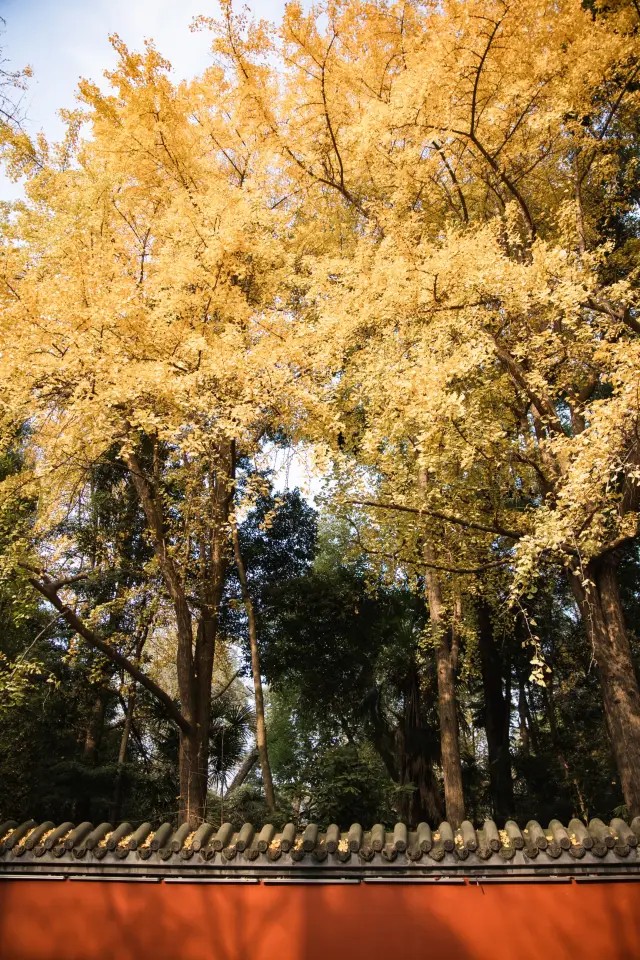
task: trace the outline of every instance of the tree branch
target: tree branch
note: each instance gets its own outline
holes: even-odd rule
[[[65,605],[57,593],[57,582],[42,581],[30,576],[29,583],[54,606],[75,632],[79,635],[93,648],[99,651],[113,663],[120,667],[152,694],[165,708],[168,715],[185,734],[189,734],[191,730],[191,725],[182,714],[170,696],[160,687],[129,660],[103,640],[83,622],[71,608]]]
[[[425,561],[421,556],[414,560],[406,559],[400,557],[396,554],[390,554],[383,551],[368,548],[362,541],[356,530],[356,538],[360,547],[364,552],[374,556],[380,556],[392,560],[397,563],[399,561],[415,566],[426,568],[437,571],[450,573],[456,575],[473,575],[481,573],[487,570],[506,565],[512,561],[511,557],[469,568],[447,566]]]
[[[230,794],[241,786],[255,765],[259,757],[258,750],[255,746],[247,755],[224,794],[224,799],[230,796]]]
[[[345,503],[362,506],[369,506],[375,508],[393,510],[432,517],[440,520],[483,532],[504,536],[510,539],[517,540],[524,535],[520,532],[497,526],[490,526],[463,519],[454,515],[425,508],[416,508],[404,505],[365,500],[347,500]]]
[[[537,409],[541,418],[546,417],[550,426],[554,432],[561,435],[566,434],[553,404],[548,398],[539,395],[531,388],[521,367],[511,354],[499,344],[495,335],[491,334],[494,344],[494,348],[496,355],[506,368],[509,373],[518,386],[525,391],[531,402]]]
[[[528,206],[523,196],[513,180],[508,175],[500,165],[489,153],[486,149],[479,141],[474,133],[469,138],[474,145],[493,170],[496,175],[510,192],[519,205],[529,230],[531,241],[535,240],[537,232],[536,226]]]
[[[464,195],[456,175],[447,158],[441,145],[435,139],[432,144],[440,156],[447,170],[457,192],[460,202],[462,210],[462,219],[466,224],[469,220],[468,211]]]
[[[625,94],[634,80],[640,69],[637,60],[634,65],[633,69],[623,85],[618,96],[612,105],[608,115],[601,130],[596,138],[600,143],[604,138],[611,122],[619,107]],[[584,181],[596,157],[597,153],[595,147],[591,152],[591,154],[579,179],[580,183]]]
[[[137,457],[132,451],[123,452],[123,459],[130,472],[137,493],[142,504],[152,537],[154,550],[171,596],[174,601],[178,600],[184,602],[184,593],[178,572],[167,547],[163,518],[158,508],[156,492],[143,473]]]
[[[212,696],[212,700],[220,699],[229,689],[235,681],[242,674],[242,670],[238,668],[229,681],[217,692]]]
[[[632,317],[629,308],[617,308],[605,298],[598,298],[590,297],[581,305],[596,312],[607,315],[616,322],[621,322],[636,333],[640,333],[640,324],[636,319]]]

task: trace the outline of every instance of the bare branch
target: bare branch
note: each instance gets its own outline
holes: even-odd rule
[[[503,17],[494,22],[493,29],[487,39],[487,43],[483,52],[480,56],[480,61],[476,70],[471,102],[470,135],[471,139],[475,138],[475,134],[477,123],[477,104],[479,84],[483,68],[494,40],[502,23]]]

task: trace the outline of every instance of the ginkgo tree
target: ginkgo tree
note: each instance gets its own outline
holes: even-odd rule
[[[278,108],[265,95],[260,70],[267,50],[261,36],[226,9],[226,50],[247,93],[260,110],[299,208],[300,282],[308,323],[300,332],[299,370],[334,397],[342,439],[352,437],[354,458],[370,471],[355,494],[373,510],[380,537],[398,528],[400,511],[413,516],[411,550],[422,550],[432,618],[441,624],[440,688],[443,765],[449,816],[458,822],[464,813],[454,701],[451,624],[444,628],[441,578],[473,576],[497,562],[509,567],[514,598],[534,585],[546,562],[565,569],[599,663],[607,722],[629,810],[640,811],[640,696],[616,581],[619,551],[637,537],[640,492],[638,271],[636,230],[640,11],[633,0],[608,5],[495,0],[410,2],[331,2],[308,11],[290,3],[270,54],[280,53],[283,75]],[[314,429],[328,441],[326,417]]]
[[[212,673],[221,598],[232,551],[230,532],[235,509],[235,460],[254,451],[275,415],[286,417],[286,394],[265,342],[271,337],[261,324],[263,306],[272,299],[283,260],[277,218],[265,189],[259,127],[243,114],[242,102],[216,66],[189,85],[174,86],[167,75],[168,65],[149,44],[144,54],[133,54],[116,38],[112,39],[120,58],[106,94],[90,83],[81,83],[82,108],[68,117],[68,136],[61,146],[14,144],[13,169],[27,174],[26,200],[4,224],[2,258],[2,401],[6,422],[30,424],[22,485],[38,498],[37,542],[48,543],[44,554],[16,556],[32,584],[82,638],[153,693],[180,729],[181,818],[195,824],[203,819],[206,801]],[[175,638],[178,703],[142,668],[101,638],[99,627],[85,618],[72,589],[81,579],[100,572],[69,567],[67,549],[49,536],[61,515],[73,512],[94,464],[107,453],[115,455],[138,494]]]
[[[307,11],[291,2],[278,29],[252,22],[224,0],[220,19],[199,21],[214,32],[215,65],[189,84],[173,85],[155,48],[134,55],[114,38],[120,59],[108,93],[82,83],[82,110],[68,114],[68,138],[55,148],[17,136],[8,142],[10,170],[27,178],[26,199],[3,220],[0,388],[7,439],[25,422],[29,427],[20,487],[38,498],[33,542],[16,545],[16,560],[36,588],[83,638],[151,690],[180,728],[181,816],[196,824],[205,813],[212,666],[226,571],[234,552],[255,656],[258,630],[238,548],[236,464],[259,448],[269,429],[312,443],[334,472],[335,503],[353,519],[359,546],[378,558],[390,579],[411,569],[427,597],[437,669],[442,764],[448,819],[465,819],[456,683],[460,636],[479,626],[488,594],[508,596],[517,609],[548,567],[563,570],[587,628],[601,677],[606,717],[628,809],[640,813],[640,696],[619,596],[619,552],[637,539],[640,488],[637,189],[640,14],[635,0],[601,6],[572,0],[437,0],[333,0]],[[72,513],[92,465],[107,454],[116,457],[138,497],[175,635],[178,703],[152,677],[103,641],[72,590],[87,571],[68,564],[66,545],[51,536],[61,515]],[[535,623],[526,621],[535,676],[545,680]],[[263,772],[268,785],[265,730],[261,724]],[[257,703],[261,670],[253,659]]]

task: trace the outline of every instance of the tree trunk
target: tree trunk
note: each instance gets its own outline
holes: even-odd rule
[[[504,695],[502,684],[502,660],[495,641],[490,608],[485,601],[480,601],[477,608],[479,645],[484,695],[484,724],[487,737],[493,818],[503,823],[514,816],[514,799],[511,772],[511,761],[509,739],[509,723],[510,709]]]
[[[114,823],[118,822],[121,816],[121,811],[125,769],[127,750],[133,724],[134,709],[136,692],[133,684],[128,699],[124,725],[120,744],[114,788],[114,797],[112,807],[109,816],[110,821]]]
[[[177,637],[176,664],[178,687],[182,711],[186,724],[180,728],[179,768],[180,788],[180,820],[196,827],[204,818],[206,798],[208,746],[203,750],[203,735],[208,738],[208,718],[199,706],[202,677],[198,676],[197,662],[201,659],[196,641],[196,654],[194,659],[192,617],[184,586],[182,573],[175,561],[166,538],[162,497],[157,487],[157,476],[150,480],[144,473],[137,457],[133,451],[127,451],[123,455],[144,511],[155,554],[164,582],[173,604]],[[206,718],[206,726],[201,725]]]
[[[442,764],[443,769],[446,815],[448,821],[457,828],[465,817],[455,685],[455,672],[453,663],[451,626],[446,623],[439,577],[434,569],[426,567],[425,576],[430,617],[436,643],[436,652]],[[434,563],[434,550],[427,540],[423,549],[424,560],[428,563]]]
[[[585,621],[601,680],[605,710],[612,747],[621,781],[624,798],[631,818],[640,815],[640,693],[619,595],[616,558],[612,554],[590,563],[582,575],[574,570],[570,574],[571,586]],[[583,578],[591,582],[586,589],[582,584]]]
[[[410,794],[403,796],[400,802],[400,811],[403,821],[414,827],[419,823],[424,821],[432,823],[437,826],[443,819],[443,810],[441,796],[437,781],[434,773],[432,764],[423,751],[411,749],[411,744],[403,741],[401,751],[404,762],[397,782],[402,786],[413,785],[413,790]]]
[[[179,761],[180,799],[179,819],[181,823],[189,823],[194,830],[205,820],[208,780],[208,764],[203,767],[201,763],[203,752],[202,743],[203,737],[198,729],[189,734],[180,731]],[[204,737],[208,750],[208,728]]]
[[[94,767],[98,759],[97,755],[103,733],[106,704],[106,690],[94,688],[95,694],[85,731],[82,753],[83,764],[90,767]],[[74,803],[74,817],[77,821],[90,820],[92,815],[92,799],[90,787],[86,781],[79,790]]]
[[[102,737],[106,705],[105,700],[105,694],[103,690],[98,690],[96,694],[87,726],[83,750],[83,762],[88,765],[95,765],[97,757],[97,753]]]
[[[396,731],[396,751],[398,771],[398,782],[402,785],[413,784],[414,790],[402,803],[402,811],[406,822],[414,826],[423,821],[429,821],[437,825],[443,818],[443,810],[439,786],[434,772],[430,731],[423,720],[421,691],[417,666],[414,659],[411,666],[404,698],[403,722],[402,727]]]
[[[232,494],[234,460],[233,443],[220,442],[217,446],[216,456],[208,477],[211,502],[211,518],[208,536],[200,545],[201,563],[198,587],[202,604],[194,651],[189,640],[189,668],[185,669],[180,695],[183,700],[183,690],[191,696],[192,709],[189,718],[193,727],[192,733],[181,735],[180,759],[181,805],[183,822],[188,822],[195,828],[205,821],[208,783],[210,722],[211,718],[212,682],[219,614],[227,566],[228,529],[227,525]],[[185,655],[188,647],[185,641],[183,648]]]
[[[241,552],[238,530],[235,520],[232,521],[232,534],[235,560],[241,587],[242,596],[247,616],[250,645],[256,716],[256,740],[259,756],[267,805],[270,810],[275,810],[275,797],[271,770],[268,753],[267,735],[262,684],[255,612],[252,600],[249,591],[244,563]]]
[[[162,495],[159,485],[159,469],[155,465],[152,479],[145,475],[134,452],[128,450],[122,454],[144,510],[157,561],[174,608],[177,636],[176,664],[179,695],[184,721],[180,725],[179,771],[180,781],[180,820],[196,827],[205,819],[208,780],[209,734],[211,711],[211,687],[219,611],[227,563],[227,524],[233,487],[234,449],[233,442],[220,441],[216,446],[211,460],[202,471],[202,480],[210,494],[210,521],[199,543],[199,572],[197,580],[199,619],[194,646],[193,625],[190,603],[185,589],[188,572],[179,566],[167,540]]]
[[[259,756],[258,749],[254,747],[247,755],[235,775],[231,783],[223,795],[225,800],[237,789],[243,784],[258,760]]]
[[[526,756],[530,756],[530,734],[528,724],[528,707],[526,697],[525,680],[523,675],[519,681],[519,699],[518,703],[519,721],[519,726],[523,752]]]
[[[370,731],[371,739],[392,780],[402,786],[413,785],[412,793],[401,795],[399,807],[402,819],[411,825],[426,821],[437,825],[442,821],[444,813],[440,789],[434,770],[434,735],[424,720],[416,664],[412,662],[405,686],[403,714],[396,729],[389,725],[381,705],[380,689],[376,686],[376,696],[367,700],[371,726]],[[375,680],[371,677],[372,686]]]
[[[188,787],[190,797],[197,798],[196,805],[185,819],[195,826],[203,822],[206,816],[206,807],[209,761],[209,746],[213,669],[217,628],[217,614],[219,599],[212,589],[210,600],[215,615],[209,607],[202,610],[201,617],[196,633],[196,640],[193,661],[193,679],[195,690],[195,721],[193,734],[187,738],[182,755],[188,767],[184,772],[184,782]],[[197,751],[197,761],[194,769],[192,758],[192,751]]]

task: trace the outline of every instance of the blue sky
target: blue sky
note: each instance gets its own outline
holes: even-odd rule
[[[117,32],[128,46],[140,49],[145,39],[153,39],[162,55],[172,63],[176,79],[188,78],[201,72],[210,62],[209,48],[210,38],[206,32],[192,33],[188,27],[197,14],[218,16],[218,0],[0,0],[0,12],[6,22],[2,43],[4,57],[9,60],[8,69],[32,65],[34,75],[24,101],[28,116],[28,127],[31,133],[42,128],[49,139],[58,139],[62,128],[56,112],[62,107],[73,107],[76,87],[80,76],[101,83],[103,71],[114,66],[115,57],[108,39],[109,34]],[[255,16],[278,20],[284,5],[283,0],[252,0],[249,4]],[[11,199],[19,195],[19,188],[0,179],[0,199]]]

